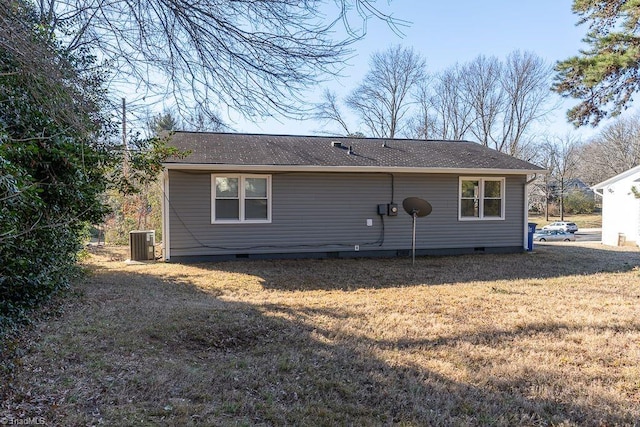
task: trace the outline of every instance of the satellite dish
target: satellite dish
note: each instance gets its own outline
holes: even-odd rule
[[[412,216],[412,264],[415,264],[415,252],[416,230],[416,218],[428,216],[432,212],[432,208],[431,204],[427,201],[416,197],[409,197],[403,200],[403,207],[408,214]]]
[[[408,214],[413,216],[415,214],[416,217],[421,217],[428,216],[432,212],[432,208],[431,204],[427,201],[416,197],[409,197],[403,200],[403,207]]]

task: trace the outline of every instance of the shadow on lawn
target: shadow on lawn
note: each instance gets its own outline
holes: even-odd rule
[[[114,425],[149,423],[165,425],[367,425],[405,424],[428,425],[496,425],[576,423],[580,425],[633,424],[634,420],[613,401],[597,400],[602,406],[577,405],[564,395],[546,399],[531,397],[533,388],[560,390],[570,387],[563,378],[533,369],[513,379],[487,377],[482,387],[458,381],[402,360],[408,353],[389,355],[388,350],[417,352],[436,348],[450,353],[449,361],[457,361],[457,372],[473,371],[478,367],[466,364],[462,340],[472,345],[498,345],[541,330],[554,334],[567,327],[560,324],[535,325],[512,331],[487,331],[472,337],[461,336],[426,342],[379,342],[360,336],[347,336],[323,329],[308,318],[311,313],[278,304],[256,305],[219,299],[187,281],[166,280],[138,272],[98,269],[85,287],[84,301],[50,326],[52,335],[47,337],[47,347],[55,349],[37,376],[22,371],[31,390],[3,396],[5,413],[12,408],[28,408],[28,402],[56,402],[39,411],[48,422],[79,424],[102,422]],[[321,314],[339,319],[348,315],[339,310],[328,310]],[[496,363],[486,357],[479,364]],[[567,395],[580,395],[580,389]],[[425,352],[424,357],[438,359]],[[45,394],[49,400],[38,399]]]
[[[588,275],[603,272],[621,272],[640,267],[640,251],[636,248],[608,248],[596,245],[582,246],[567,244],[537,245],[534,253],[465,255],[444,257],[418,257],[414,266],[410,259],[398,258],[271,260],[231,261],[214,263],[201,263],[191,265],[213,273],[220,271],[246,274],[259,277],[264,288],[279,290],[341,290],[370,289],[419,285],[433,285],[485,281],[548,278],[575,275]]]

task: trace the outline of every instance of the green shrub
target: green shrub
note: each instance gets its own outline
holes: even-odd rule
[[[72,277],[77,273],[76,256],[87,229],[85,224],[99,222],[107,210],[100,201],[106,187],[105,170],[112,163],[103,132],[108,119],[100,114],[100,79],[90,72],[82,71],[87,64],[84,58],[73,58],[59,50],[46,31],[42,31],[27,2],[16,1],[3,17],[5,25],[10,25],[16,39],[35,54],[26,58],[11,44],[2,44],[0,51],[0,332],[14,321],[26,318],[31,310],[68,286]]]
[[[571,214],[589,214],[594,212],[596,208],[596,203],[593,197],[590,197],[581,192],[576,191],[571,193],[564,198],[564,204],[565,212]]]
[[[95,65],[95,58],[71,55],[60,48],[32,8],[33,2],[15,0],[7,4],[0,3],[3,21],[0,27],[0,40],[6,32],[10,33],[12,43],[0,43],[0,336],[5,325],[28,316],[29,311],[67,287],[77,271],[76,263],[79,250],[89,235],[88,224],[101,223],[110,208],[104,202],[107,189],[136,190],[136,185],[147,184],[160,174],[162,159],[175,154],[177,150],[165,147],[163,139],[136,140],[130,152],[128,175],[117,169],[123,159],[119,139],[113,137],[113,123],[105,112],[108,105],[102,83],[107,76]]]

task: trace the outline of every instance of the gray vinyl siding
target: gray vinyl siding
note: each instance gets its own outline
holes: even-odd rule
[[[383,250],[403,250],[411,248],[412,218],[402,210],[402,201],[407,197],[415,196],[428,200],[434,209],[431,215],[417,220],[417,249],[522,247],[524,236],[524,194],[525,176],[507,176],[505,186],[505,220],[458,221],[458,198],[459,176],[442,174],[395,174],[393,201],[399,205],[400,213],[395,217],[385,216],[381,219],[377,212],[377,205],[392,202],[392,177],[388,173],[272,173],[272,222],[267,224],[211,224],[211,179],[212,171],[182,171],[170,170],[169,175],[169,208],[171,256],[201,256],[205,255],[353,251],[355,245],[360,245],[360,251]],[[384,221],[384,241],[382,245],[382,221]],[[373,226],[367,226],[367,219],[373,220]]]

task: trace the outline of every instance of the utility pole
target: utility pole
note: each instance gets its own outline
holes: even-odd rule
[[[122,162],[123,181],[125,184],[127,193],[123,194],[122,208],[122,212],[123,224],[126,224],[126,220],[128,209],[128,194],[129,186],[127,181],[128,177],[128,149],[126,137],[126,100],[123,96],[122,101],[122,133],[123,157]]]

